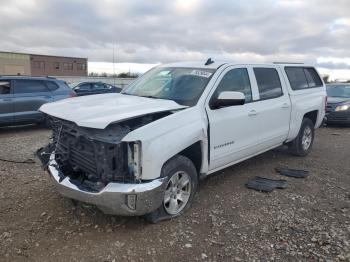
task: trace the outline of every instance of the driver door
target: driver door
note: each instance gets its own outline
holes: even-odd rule
[[[252,90],[250,78],[251,73],[247,68],[241,67],[228,67],[221,75],[213,92],[209,97],[206,110],[209,117],[210,155],[209,169],[212,173],[223,166],[228,166],[243,159],[256,152],[256,147],[259,142],[259,134],[260,130],[256,104],[253,99],[256,95],[256,90]],[[210,105],[211,101],[215,99],[222,91],[231,91],[242,92],[245,96],[245,104],[225,107],[217,109],[212,109]]]

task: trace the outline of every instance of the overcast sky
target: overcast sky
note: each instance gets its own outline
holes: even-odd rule
[[[204,60],[210,56],[215,60],[224,60],[258,62],[283,61],[304,62],[316,64],[323,73],[330,73],[333,78],[350,78],[350,0],[317,1],[307,0],[298,1],[276,0],[255,1],[201,0],[146,1],[141,0],[0,0],[0,29],[1,35],[0,50],[71,56],[88,57],[90,71],[111,71],[111,65],[107,63],[113,61],[113,46],[115,50],[115,61],[134,64],[117,64],[117,70],[122,66],[137,71],[143,71],[154,64],[185,60]]]

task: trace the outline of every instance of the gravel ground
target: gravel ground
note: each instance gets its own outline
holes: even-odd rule
[[[0,261],[7,261],[350,261],[350,128],[323,128],[317,130],[315,143],[311,154],[305,158],[293,157],[282,149],[271,151],[217,173],[201,182],[192,207],[186,214],[174,220],[162,222],[154,225],[148,224],[141,218],[128,218],[108,216],[95,209],[81,204],[75,205],[70,200],[60,197],[47,173],[42,170],[39,164],[17,164],[0,161]],[[0,158],[23,160],[33,157],[33,152],[48,141],[50,131],[36,127],[0,129]],[[246,189],[244,185],[246,181],[257,175],[273,178],[283,178],[274,172],[274,168],[279,166],[309,170],[312,174],[306,179],[285,178],[288,182],[288,189],[276,190],[268,194]]]

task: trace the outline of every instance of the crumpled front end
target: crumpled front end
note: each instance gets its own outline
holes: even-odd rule
[[[152,116],[152,119],[143,118],[131,120],[109,126],[104,129],[96,129],[81,127],[72,122],[56,118],[51,118],[51,124],[53,131],[52,143],[46,147],[39,150],[38,155],[56,183],[59,192],[64,196],[80,201],[95,205],[105,213],[119,215],[143,215],[151,212],[160,207],[164,190],[164,179],[158,179],[150,181],[143,181],[141,177],[140,155],[141,145],[137,142],[123,142],[122,138],[132,130],[149,122],[160,116]]]
[[[111,182],[109,183],[98,191],[91,191],[67,176],[64,176],[55,160],[55,155],[54,152],[51,156],[48,166],[48,170],[52,177],[60,194],[66,197],[97,206],[102,211],[106,214],[129,216],[137,216],[147,214],[157,209],[161,205],[165,188],[165,178],[157,179],[149,182],[141,183],[125,183]]]

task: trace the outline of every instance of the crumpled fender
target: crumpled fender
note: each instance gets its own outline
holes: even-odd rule
[[[175,155],[191,145],[199,141],[201,142],[202,154],[202,162],[201,173],[206,173],[208,169],[208,161],[207,157],[208,153],[207,136],[207,119],[205,113],[197,106],[185,109],[146,125],[135,130],[126,135],[122,140],[126,142],[140,141],[142,153],[141,159],[142,171],[142,180],[149,180],[157,178],[160,176],[161,169],[165,162]]]

